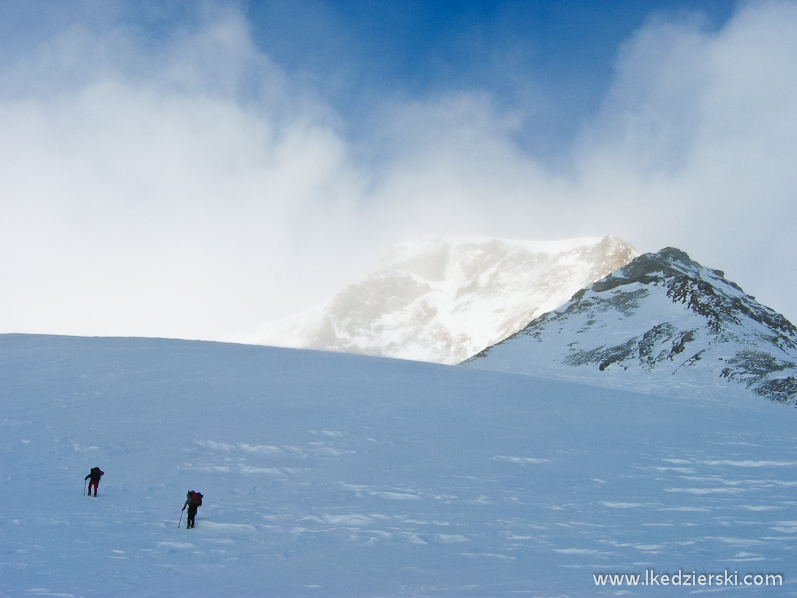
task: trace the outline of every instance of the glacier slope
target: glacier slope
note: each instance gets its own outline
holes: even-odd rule
[[[797,545],[797,448],[792,410],[763,400],[655,397],[535,378],[390,359],[241,345],[149,339],[112,339],[0,335],[0,596],[162,597],[179,596],[572,596],[669,596],[673,587],[596,587],[592,574],[694,571],[708,574],[778,572],[786,578],[784,586],[740,588],[744,595],[796,595],[794,550]],[[206,496],[193,531],[177,527],[186,490],[197,489]],[[98,499],[83,496],[83,478],[95,464],[105,471]]]

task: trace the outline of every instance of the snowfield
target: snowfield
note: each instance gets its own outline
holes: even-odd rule
[[[375,597],[380,596],[673,596],[705,591],[721,596],[797,596],[795,552],[797,545],[797,438],[794,409],[747,395],[683,398],[647,395],[496,372],[344,354],[189,341],[0,335],[0,597],[73,596]],[[654,570],[657,586],[595,586],[595,574],[644,575]],[[185,494],[191,488],[205,494],[193,530],[178,526]],[[716,584],[765,573],[781,575],[783,585],[741,587]],[[95,464],[105,471],[97,498],[84,496],[84,477]],[[680,572],[693,577],[691,587],[663,586],[661,576]],[[711,576],[711,585],[697,585],[699,575]]]

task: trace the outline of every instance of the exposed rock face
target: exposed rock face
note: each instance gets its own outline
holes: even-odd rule
[[[580,239],[552,242],[519,241],[487,238],[425,239],[401,244],[382,259],[376,270],[361,280],[344,288],[326,304],[308,312],[269,325],[254,341],[260,344],[359,353],[441,363],[454,364],[516,332],[532,319],[563,304],[576,292],[628,263],[638,255],[631,246],[617,238],[607,237],[602,239]]]
[[[797,403],[797,329],[783,316],[760,304],[737,285],[726,280],[722,271],[704,268],[679,249],[667,248],[657,253],[640,256],[625,267],[577,293],[562,307],[533,321],[515,335],[475,356],[467,362],[471,367],[574,378],[616,387],[654,392],[675,390],[687,394],[704,389],[727,392],[739,385],[774,401]]]

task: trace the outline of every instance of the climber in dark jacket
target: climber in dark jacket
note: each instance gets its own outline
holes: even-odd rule
[[[85,480],[90,479],[87,495],[91,496],[92,485],[94,489],[94,497],[98,496],[97,495],[97,491],[101,476],[105,474],[97,467],[93,467],[90,472],[84,479]]]
[[[193,528],[196,514],[198,507],[202,505],[202,501],[203,495],[200,493],[192,490],[187,493],[187,498],[182,509],[184,512],[186,508],[188,508],[186,528]]]

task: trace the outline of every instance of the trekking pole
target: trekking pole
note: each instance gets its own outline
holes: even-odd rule
[[[84,489],[83,493],[85,496],[86,492],[86,486],[87,482],[84,478]]]
[[[180,518],[178,522],[178,530],[180,527],[183,511],[181,509],[181,513]]]

